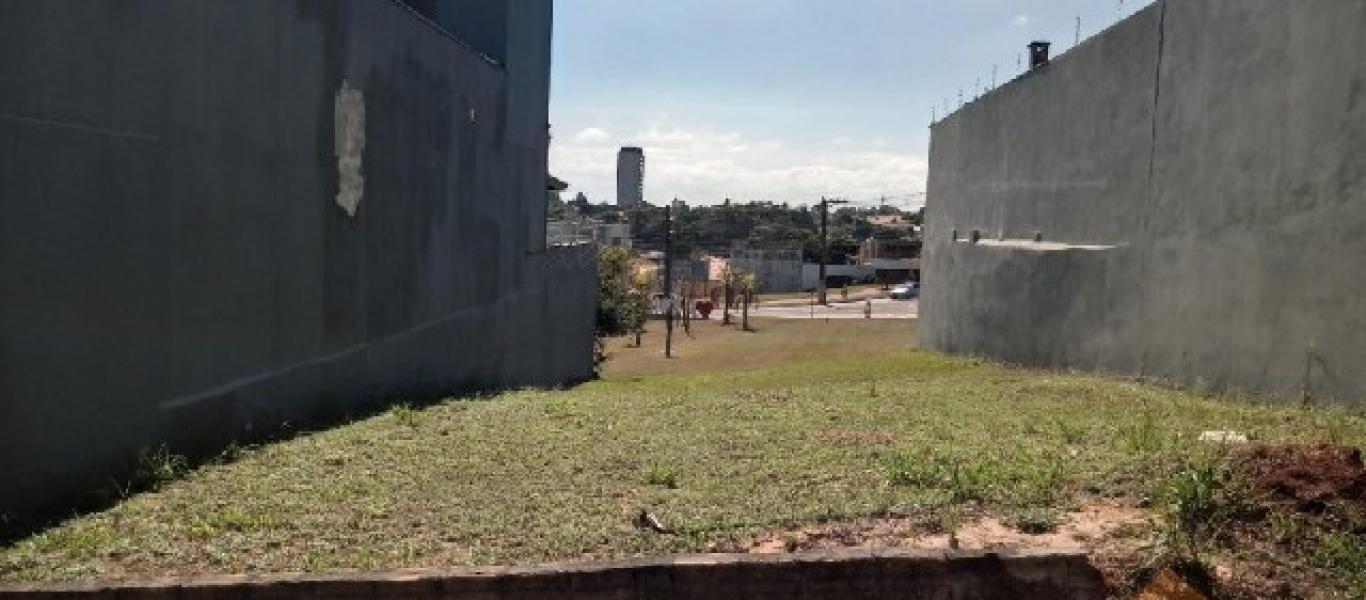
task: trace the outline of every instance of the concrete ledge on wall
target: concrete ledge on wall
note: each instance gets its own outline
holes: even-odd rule
[[[317,576],[232,577],[64,587],[0,587],[0,598],[175,598],[218,599],[307,597],[314,598],[585,599],[678,599],[735,597],[754,598],[837,598],[954,600],[991,599],[1091,600],[1106,597],[1102,577],[1081,553],[1026,553],[1006,554],[967,552],[844,551],[787,555],[687,555],[613,563],[552,565],[543,567],[513,568],[500,567]]]
[[[979,247],[1042,252],[1081,251],[1106,251],[1120,248],[1124,244],[1074,244],[1052,241],[1041,241],[1021,239],[982,239],[976,242],[969,240],[960,240],[960,243],[965,242]]]

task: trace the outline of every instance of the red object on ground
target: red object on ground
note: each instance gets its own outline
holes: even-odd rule
[[[708,320],[711,313],[714,309],[714,305],[712,301],[708,300],[700,300],[696,302],[695,307],[697,311],[701,316],[703,320]]]

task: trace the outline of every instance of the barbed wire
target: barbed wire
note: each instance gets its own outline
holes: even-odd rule
[[[976,84],[972,89],[977,92],[970,100],[965,99],[964,88],[959,87],[956,106],[951,106],[949,97],[943,99],[941,112],[940,105],[931,105],[930,123],[932,126],[955,114],[969,103],[989,94],[1016,79],[1027,71],[1023,53],[1016,51],[1016,74],[1003,82],[998,82],[998,74],[1000,63],[992,63],[991,68],[991,75],[988,86],[982,87],[982,76],[976,77]],[[1084,23],[1081,13],[1076,13],[1074,19],[1074,42],[1072,46],[1057,54],[1053,59],[1060,58],[1118,23],[1122,22],[1158,0],[1114,0],[1118,3],[1112,21],[1102,27],[1096,29],[1083,39]],[[1126,5],[1131,9],[1126,11]]]

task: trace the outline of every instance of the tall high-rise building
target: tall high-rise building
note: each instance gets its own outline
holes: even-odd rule
[[[644,182],[645,160],[643,149],[638,147],[623,147],[619,154],[617,176],[617,204],[619,208],[633,208],[642,205],[644,201],[643,186]]]

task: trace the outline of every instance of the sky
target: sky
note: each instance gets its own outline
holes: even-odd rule
[[[910,209],[923,203],[931,120],[957,106],[960,89],[967,99],[990,85],[995,67],[998,85],[1017,75],[1027,42],[1037,39],[1053,41],[1055,55],[1073,46],[1079,15],[1083,40],[1148,4],[1149,0],[608,0],[555,0],[551,171],[571,185],[566,197],[582,192],[594,203],[615,202],[616,151],[625,144],[646,149],[646,200],[658,206],[676,198],[695,205],[756,201],[811,205],[827,195],[874,206],[882,201]]]

